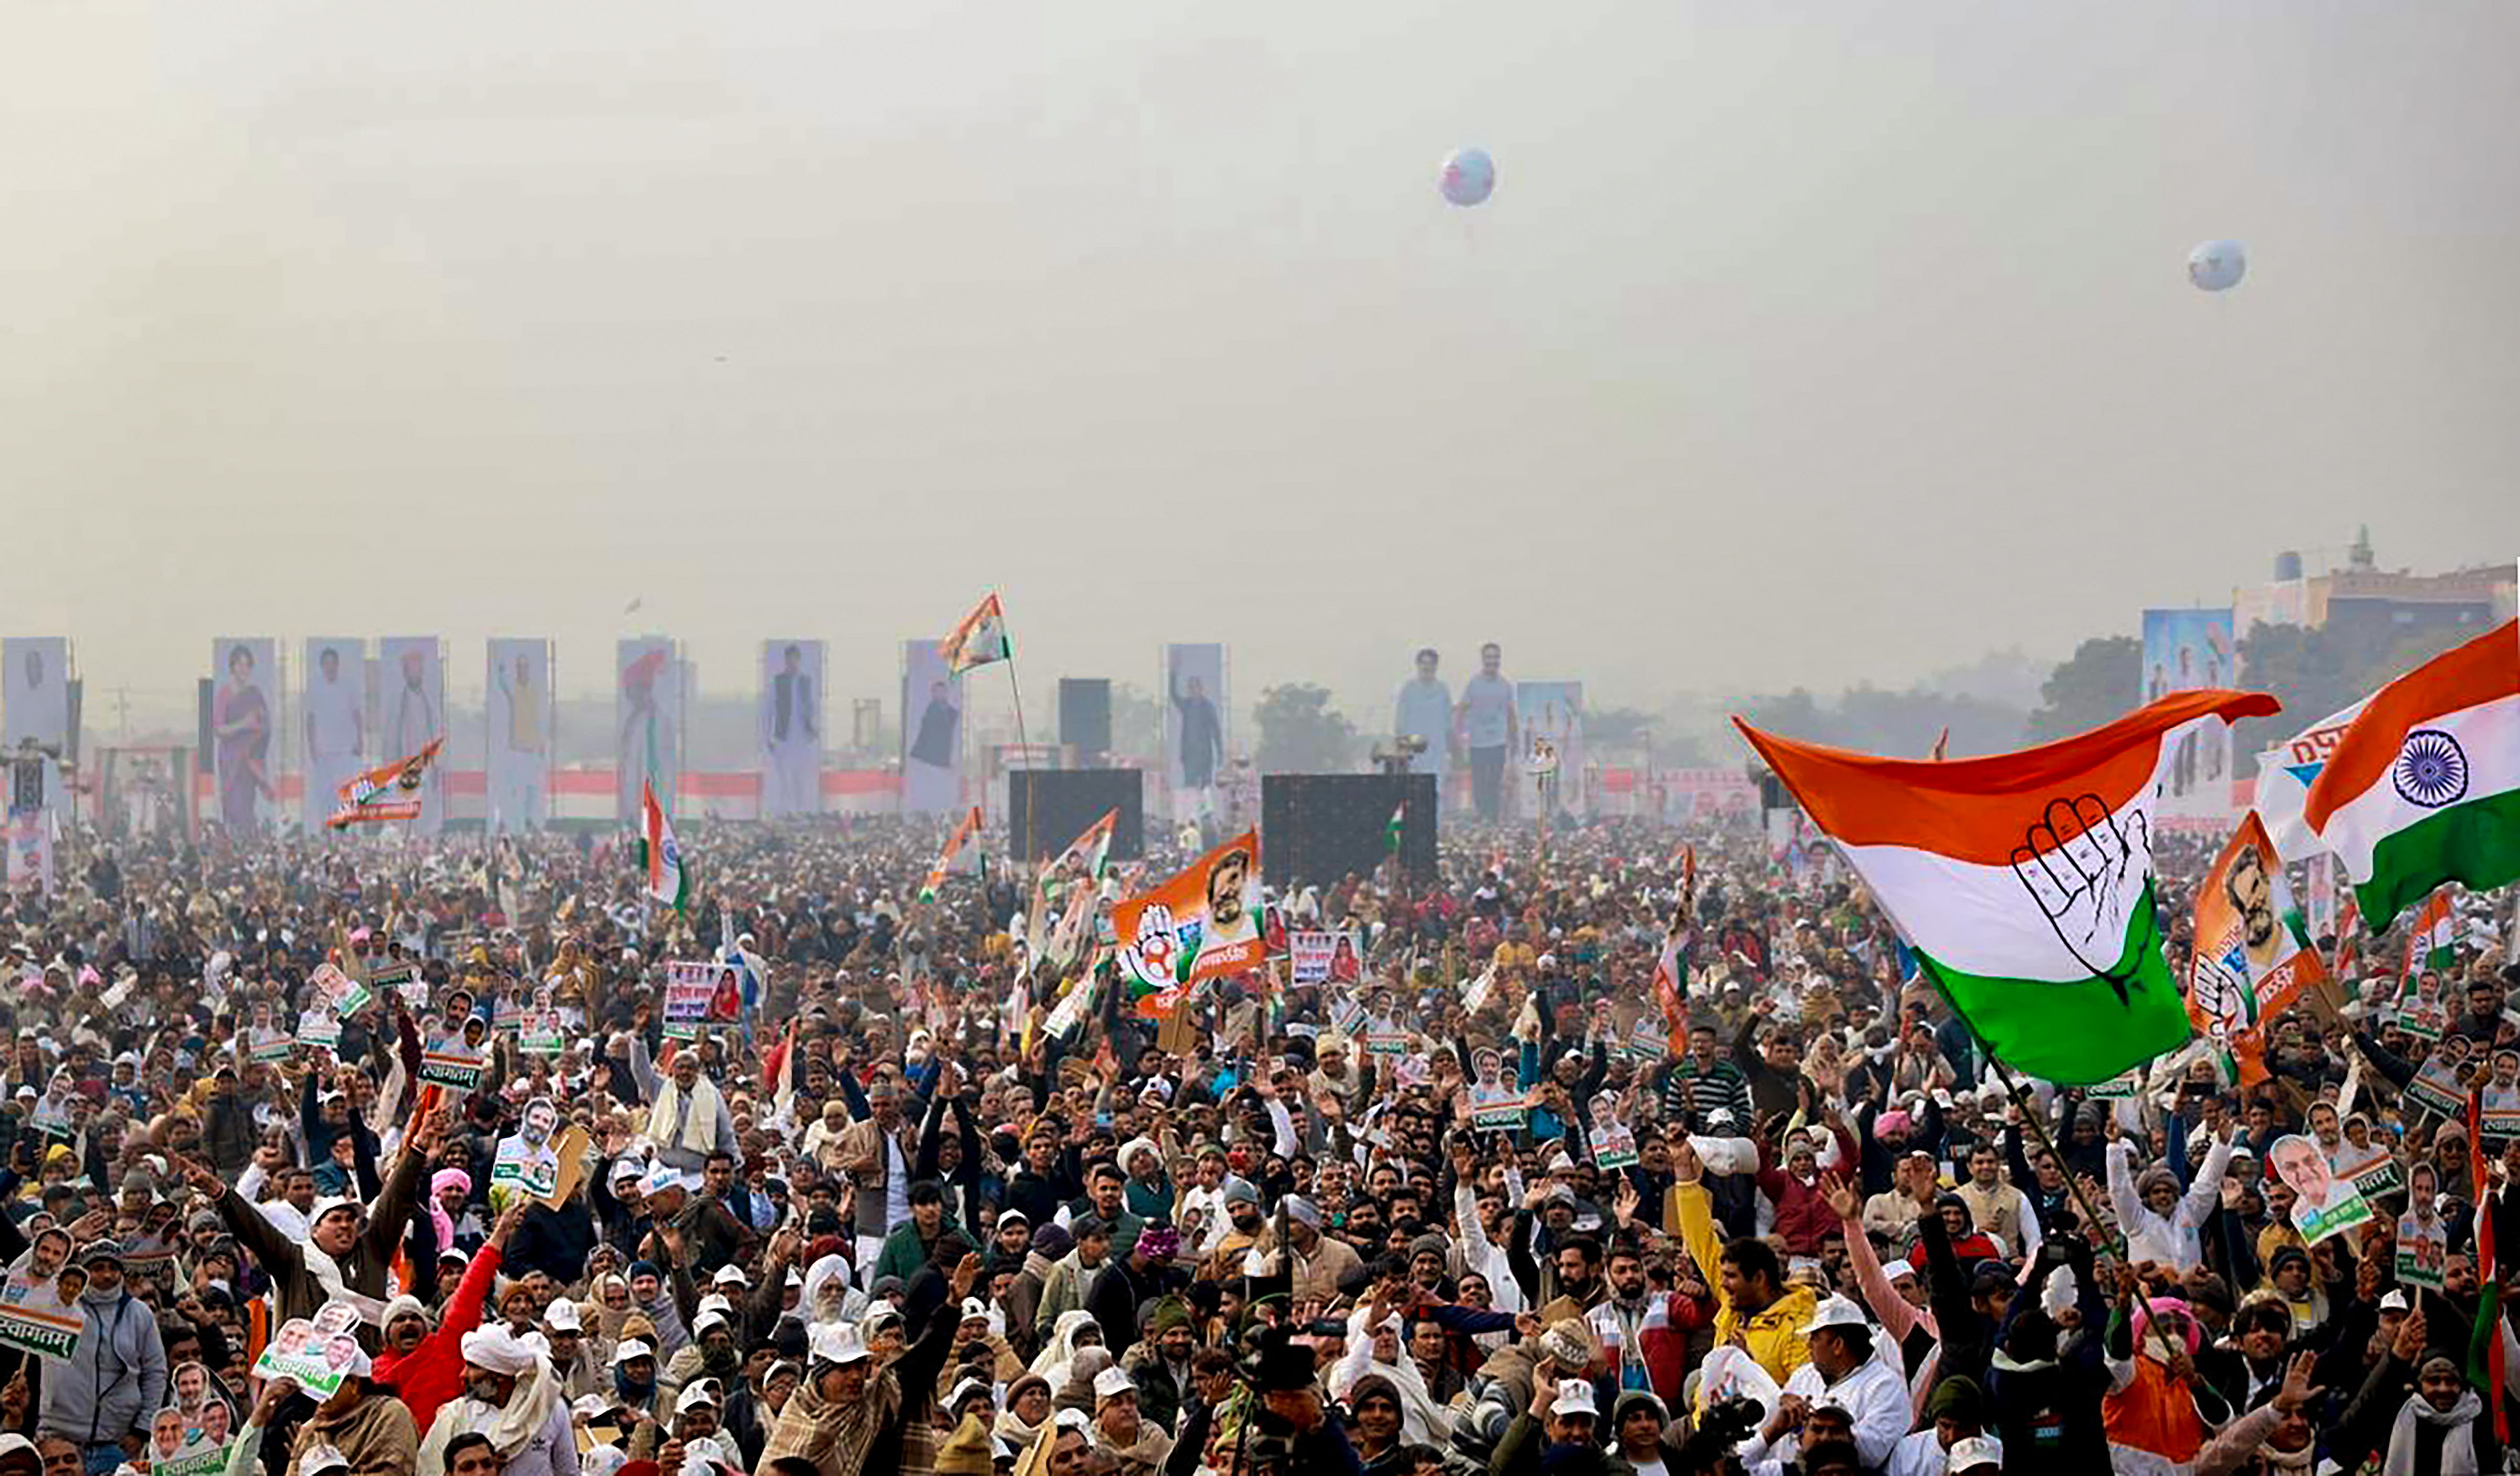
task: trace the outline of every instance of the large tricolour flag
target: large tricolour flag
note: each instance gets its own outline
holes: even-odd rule
[[[1943,762],[1878,758],[1789,740],[1735,723],[1865,881],[1935,983],[1996,1056],[2030,1074],[2071,1086],[2103,1082],[2188,1040],[2189,1019],[2162,950],[2154,888],[2150,827],[2171,754],[2190,728],[2274,713],[2280,705],[2271,696],[2209,689],[2176,693],[2090,733],[2019,752]]]
[[[2402,911],[2450,880],[2487,891],[2520,878],[2520,621],[2513,621],[2447,652],[2380,689],[2336,745],[2306,799],[2304,820],[2344,863],[2366,927],[2384,930]]]

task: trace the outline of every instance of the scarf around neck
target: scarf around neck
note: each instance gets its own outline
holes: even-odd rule
[[[2485,1407],[2474,1389],[2462,1389],[2457,1402],[2446,1412],[2435,1409],[2419,1391],[2409,1396],[2393,1422],[2382,1469],[2385,1476],[2417,1476],[2417,1425],[2428,1425],[2441,1429],[2439,1459],[2423,1476],[2478,1476],[2479,1468],[2474,1443],[2474,1424]]]

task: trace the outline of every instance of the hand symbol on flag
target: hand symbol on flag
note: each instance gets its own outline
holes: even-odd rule
[[[2012,867],[2064,946],[2091,974],[2108,981],[2125,1004],[2130,984],[2139,976],[2144,949],[2127,950],[2129,914],[2143,896],[2142,880],[2151,873],[2147,816],[2138,809],[2122,824],[2095,794],[2086,793],[2073,800],[2052,799],[2010,855]],[[2153,918],[2144,919],[2145,947],[2152,946]]]
[[[1130,976],[1152,987],[1162,988],[1170,986],[1176,949],[1175,924],[1168,908],[1159,903],[1150,903],[1141,913],[1137,920],[1136,936],[1120,951],[1120,963]]]

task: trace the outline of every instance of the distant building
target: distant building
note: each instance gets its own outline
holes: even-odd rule
[[[2378,568],[2366,527],[2361,530],[2344,566],[2306,576],[2300,554],[2278,555],[2272,581],[2233,590],[2233,632],[2241,638],[2258,624],[2290,624],[2378,635],[2388,630],[2404,636],[2444,628],[2480,632],[2514,614],[2516,569],[2510,561],[2426,575]]]

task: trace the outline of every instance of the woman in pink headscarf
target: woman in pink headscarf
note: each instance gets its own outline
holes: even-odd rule
[[[2171,1476],[2189,1470],[2204,1447],[2209,1432],[2229,1420],[2228,1407],[2195,1371],[2192,1361],[2201,1344],[2202,1332],[2186,1301],[2158,1296],[2138,1304],[2135,1295],[2135,1275],[2124,1278],[2119,1317],[2111,1320],[2104,1352],[2112,1387],[2101,1403],[2103,1419],[2115,1470]]]
[[[448,1168],[437,1171],[431,1179],[428,1205],[439,1252],[457,1248],[455,1215],[461,1213],[470,1196],[472,1184],[469,1174],[462,1169]]]

